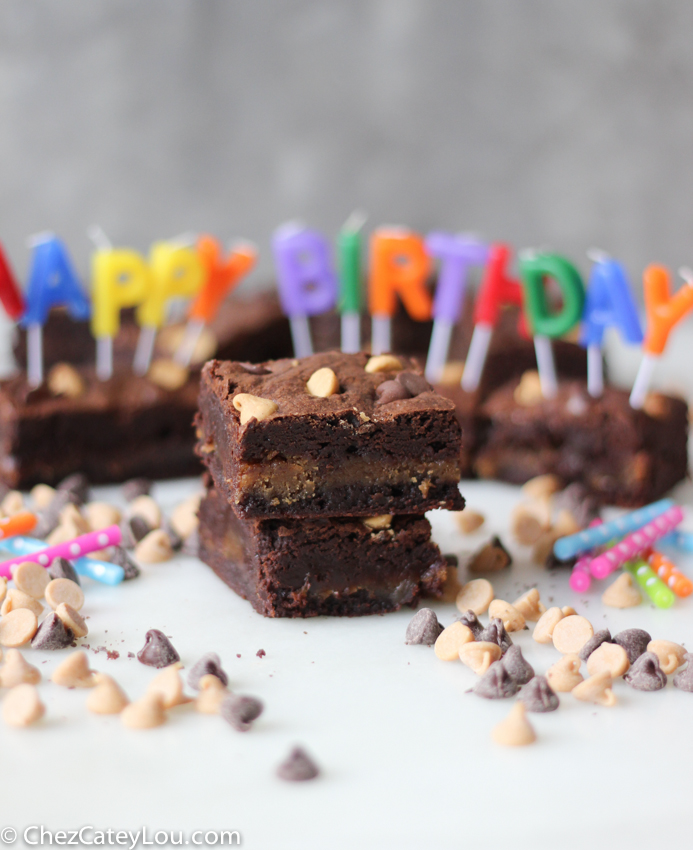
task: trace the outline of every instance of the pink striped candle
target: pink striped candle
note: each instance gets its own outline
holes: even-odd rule
[[[588,553],[579,557],[574,565],[569,582],[570,587],[577,592],[585,592],[590,589],[591,584],[590,563],[592,559],[592,555]],[[604,523],[600,518],[596,518],[589,523],[589,528],[593,528]]]
[[[72,540],[42,549],[34,553],[20,556],[4,562],[0,564],[0,576],[11,577],[11,568],[28,561],[37,563],[44,567],[49,567],[54,560],[61,557],[71,560],[87,555],[92,552],[111,546],[119,545],[122,538],[120,527],[116,524],[105,529],[84,534]]]
[[[673,506],[638,530],[628,535],[619,543],[590,562],[590,570],[593,577],[600,579],[605,578],[628,561],[632,560],[644,551],[655,541],[672,531],[683,520],[683,513],[681,507]]]

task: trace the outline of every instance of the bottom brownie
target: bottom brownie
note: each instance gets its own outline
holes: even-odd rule
[[[271,617],[356,616],[394,611],[406,605],[414,608],[423,595],[440,597],[447,573],[446,563],[438,548],[430,539],[430,523],[422,516],[394,516],[388,528],[372,529],[359,519],[339,518],[300,520],[239,520],[228,503],[211,487],[202,502],[199,513],[200,558],[211,567],[219,577],[263,615]]]

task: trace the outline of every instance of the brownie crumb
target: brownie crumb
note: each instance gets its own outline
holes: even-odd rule
[[[262,658],[266,656],[266,651],[265,653],[264,649],[259,649],[256,654],[257,657]]]

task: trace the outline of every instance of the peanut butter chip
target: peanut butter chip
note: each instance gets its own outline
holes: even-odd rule
[[[546,610],[545,606],[541,602],[539,592],[537,588],[532,588],[513,602],[513,606],[524,616],[526,621],[536,622]]]
[[[53,395],[58,396],[64,396],[70,398],[77,398],[85,394],[85,385],[83,379],[73,366],[67,363],[57,363],[50,370],[47,377],[47,382],[48,388]]]
[[[511,532],[514,538],[522,545],[534,545],[551,526],[551,512],[547,500],[536,500],[528,503],[521,503],[513,509],[511,517]]]
[[[38,620],[36,614],[27,608],[20,608],[9,612],[0,618],[0,645],[7,647],[19,647],[30,641],[34,636],[38,628]]]
[[[482,578],[474,579],[464,584],[456,599],[456,606],[461,613],[471,610],[477,615],[484,613],[487,611],[491,602],[494,598],[494,591],[491,582]]]
[[[564,617],[566,617],[577,614],[576,610],[571,606],[563,606],[561,609],[562,612]]]
[[[254,418],[259,422],[266,419],[275,413],[278,409],[278,405],[270,400],[262,398],[246,393],[239,393],[233,399],[233,407],[240,412],[240,421],[242,426]]]
[[[611,687],[612,683],[612,678],[608,670],[594,675],[580,683],[572,690],[572,694],[579,700],[593,703],[609,707],[615,705],[617,701]]]
[[[531,407],[541,402],[543,397],[539,375],[537,371],[531,370],[525,372],[522,376],[519,383],[515,389],[513,394],[515,402],[520,406],[527,407]]]
[[[492,730],[492,741],[502,746],[524,746],[536,742],[536,735],[533,728],[526,717],[526,710],[523,702],[517,701],[506,718]]]
[[[28,663],[17,649],[9,649],[6,658],[5,662],[0,669],[0,687],[7,688],[13,688],[21,684],[37,684],[41,679],[41,674],[39,670]]]
[[[43,607],[39,601],[33,597],[16,588],[9,589],[0,609],[0,614],[5,615],[11,611],[23,608],[27,609],[33,612],[37,617],[41,615]]]
[[[147,376],[151,382],[164,389],[170,391],[174,391],[184,386],[188,379],[189,375],[189,370],[184,366],[170,359],[164,358],[159,358],[153,361],[147,374]]]
[[[538,642],[544,644],[548,644],[552,643],[554,629],[556,625],[563,617],[563,613],[559,607],[552,607],[545,611],[538,620],[533,632],[533,639]]]
[[[376,515],[378,516],[369,517],[362,519],[363,524],[372,529],[377,530],[385,529],[391,527],[392,515]]]
[[[306,387],[309,394],[315,397],[322,398],[327,398],[339,391],[340,386],[336,375],[333,370],[327,367],[323,367],[315,371],[311,376],[307,382]]]
[[[499,599],[494,599],[490,604],[488,611],[490,619],[500,618],[507,632],[521,631],[525,626],[525,617],[514,606],[507,602]]]
[[[86,703],[87,709],[93,713],[105,715],[119,714],[129,703],[129,699],[125,693],[112,677],[101,673],[94,673],[94,679],[96,686],[89,694]]]
[[[61,602],[56,609],[56,613],[65,626],[71,630],[77,638],[85,637],[88,633],[88,628],[85,621],[79,613],[69,603]]]
[[[24,502],[22,494],[18,491],[13,490],[7,493],[0,504],[0,508],[4,514],[10,516],[24,510]]]
[[[38,692],[33,684],[18,684],[9,692],[2,702],[2,717],[4,722],[10,726],[21,727],[29,726],[40,719],[45,713],[45,707],[39,697]]]
[[[482,514],[467,508],[454,514],[455,520],[458,527],[462,534],[471,534],[478,530],[485,522],[485,518]]]
[[[4,577],[0,577],[0,604],[4,599],[7,592],[7,579]]]
[[[602,596],[602,602],[605,606],[623,609],[637,606],[643,601],[639,590],[634,585],[632,577],[629,572],[623,572],[604,592]]]
[[[626,673],[630,666],[626,651],[620,645],[607,642],[604,642],[595,650],[590,654],[586,664],[588,673],[592,676],[605,671],[609,673],[613,679],[618,678]]]
[[[69,579],[63,578],[58,578],[50,581],[45,590],[45,598],[49,605],[55,610],[61,603],[65,603],[71,606],[74,610],[78,611],[84,606],[84,594],[79,585]]]
[[[563,654],[571,653],[578,653],[587,641],[593,636],[594,632],[592,625],[586,618],[575,614],[566,615],[564,611],[564,617],[555,624],[552,634],[553,643],[556,649]]]
[[[171,514],[170,519],[171,525],[176,533],[184,540],[197,529],[199,522],[197,514],[200,506],[201,496],[198,494],[188,498],[175,507]]]
[[[162,518],[161,509],[155,500],[149,494],[144,494],[137,497],[130,502],[128,506],[127,513],[128,517],[139,517],[146,521],[151,529],[156,529],[161,526]]]
[[[659,660],[660,666],[663,672],[668,675],[672,674],[676,669],[684,663],[686,652],[685,648],[673,642],[666,640],[652,640],[647,646],[647,651],[655,654]]]
[[[535,477],[529,480],[522,486],[521,491],[524,496],[531,499],[547,499],[561,489],[561,483],[559,478],[552,474],[543,474]]]
[[[549,683],[553,690],[557,692],[570,692],[579,684],[583,681],[583,676],[579,671],[581,664],[581,660],[578,654],[567,654],[560,659],[548,669],[546,676]]]
[[[460,646],[458,652],[460,660],[467,666],[479,675],[483,675],[488,669],[493,662],[500,659],[502,652],[498,644],[487,641],[475,641],[466,643]]]
[[[104,502],[91,502],[84,507],[84,513],[91,530],[98,531],[120,522],[121,518],[121,513],[116,507]]]
[[[216,676],[209,674],[201,677],[199,681],[200,692],[195,701],[195,707],[198,712],[209,714],[216,714],[220,713],[220,707],[229,694],[228,690]]]
[[[435,642],[434,649],[436,656],[443,661],[454,661],[459,659],[459,650],[461,646],[474,640],[474,636],[470,629],[459,621],[456,621],[442,631]]]
[[[184,694],[183,683],[180,674],[183,665],[180,661],[175,663],[161,670],[151,681],[147,689],[147,694],[159,694],[162,699],[164,709],[169,709],[174,707],[191,701],[191,699]]]
[[[403,368],[399,359],[392,355],[388,354],[383,354],[370,357],[365,367],[366,373],[375,373],[387,371],[397,371]]]
[[[43,598],[46,588],[51,579],[47,570],[37,563],[31,562],[22,562],[13,571],[13,579],[16,588],[34,599],[39,599]]]
[[[153,728],[161,725],[167,720],[163,704],[163,697],[158,693],[144,695],[142,699],[127,706],[121,711],[121,719],[124,726],[133,729],[142,729]]]
[[[54,488],[46,484],[37,484],[31,489],[30,494],[34,507],[39,510],[45,509],[50,503],[55,495],[56,492]]]
[[[51,678],[54,683],[61,686],[69,688],[88,688],[93,687],[96,683],[94,676],[94,672],[90,670],[87,656],[84,651],[78,650],[67,656],[55,669]]]
[[[162,529],[155,529],[147,534],[136,546],[134,552],[135,559],[146,564],[158,563],[170,560],[173,556],[173,552],[168,534]]]

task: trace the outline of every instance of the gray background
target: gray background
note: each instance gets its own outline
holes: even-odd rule
[[[595,243],[622,259],[636,279],[647,262],[693,263],[692,141],[693,3],[585,0],[566,2],[387,0],[324,2],[185,0],[4,0],[0,12],[0,236],[22,276],[28,267],[27,235],[51,228],[65,237],[82,271],[88,269],[87,225],[98,221],[115,242],[146,249],[152,240],[192,229],[212,231],[225,239],[243,235],[258,242],[264,254],[257,281],[272,269],[267,244],[273,227],[296,216],[332,235],[356,206],[369,211],[371,223],[402,223],[417,228],[469,229],[522,246],[549,245],[585,264],[584,250]]]

